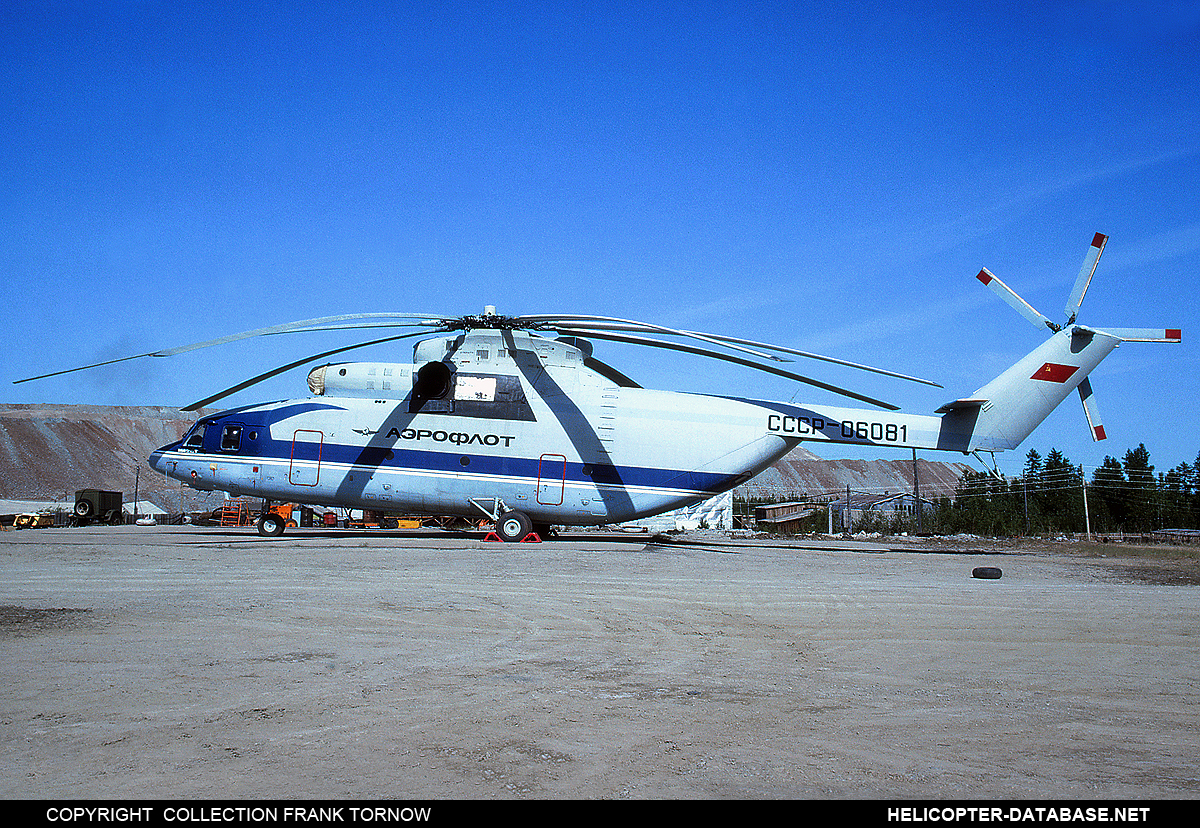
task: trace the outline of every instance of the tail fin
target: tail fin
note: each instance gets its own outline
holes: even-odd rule
[[[1066,307],[1068,318],[1065,325],[1057,325],[1031,306],[1007,285],[984,268],[978,278],[1038,328],[1054,331],[1050,339],[970,397],[950,403],[937,410],[943,415],[941,434],[952,435],[971,450],[995,451],[1015,448],[1077,387],[1093,440],[1104,440],[1105,435],[1088,374],[1123,341],[1180,342],[1180,329],[1153,329],[1097,328],[1074,324],[1078,311],[1108,237],[1098,233],[1094,237]]]
[[[955,401],[937,410],[949,419],[970,420],[970,450],[996,451],[1016,448],[1069,395],[1086,381],[1088,375],[1121,341],[1118,337],[1078,327],[1059,332],[967,399]]]

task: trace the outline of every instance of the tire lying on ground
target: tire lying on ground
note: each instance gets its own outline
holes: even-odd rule
[[[1002,575],[1001,568],[984,566],[974,568],[972,572],[972,577],[983,579],[999,579]]]

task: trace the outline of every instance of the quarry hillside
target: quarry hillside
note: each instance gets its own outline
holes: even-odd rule
[[[181,438],[198,416],[170,407],[131,407],[34,404],[0,404],[0,499],[51,501],[72,499],[77,488],[124,491],[126,501],[132,501],[136,482],[140,499],[149,500],[168,512],[193,511],[217,506],[223,497],[220,493],[200,493],[165,478],[145,465],[152,450]],[[913,485],[912,455],[893,451],[893,459],[865,460],[826,460],[800,447],[740,489],[739,494],[789,499],[802,494],[816,495],[846,489],[878,493],[912,492]],[[934,498],[952,494],[959,477],[969,467],[962,463],[932,461],[922,458],[917,461],[922,496]]]

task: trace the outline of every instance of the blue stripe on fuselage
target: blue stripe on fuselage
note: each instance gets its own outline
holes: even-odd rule
[[[377,468],[381,471],[419,471],[538,478],[541,471],[540,458],[370,446],[358,446],[327,443],[319,447],[321,463]],[[717,493],[731,487],[740,478],[736,475],[606,464],[568,462],[563,471],[566,483],[589,483],[601,486],[663,488]],[[274,446],[266,446],[257,456],[286,460],[291,459],[317,461],[317,443],[296,443],[294,456],[291,442],[270,441]]]

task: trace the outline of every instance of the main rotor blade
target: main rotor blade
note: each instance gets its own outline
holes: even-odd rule
[[[366,313],[334,316],[304,320],[237,333],[214,339],[155,352],[151,356],[172,356],[182,353],[229,343],[253,337],[278,334],[373,327],[404,327],[417,325],[424,327],[440,325],[444,321],[441,316],[389,313]],[[346,325],[338,323],[362,319],[416,319],[422,321],[414,322],[399,322],[375,325]]]
[[[892,377],[924,384],[939,388],[944,386],[933,381],[842,359],[767,343],[715,334],[702,334],[692,331],[678,330],[678,334],[692,336],[701,336],[722,344],[731,343],[773,350],[788,354],[827,362]],[[624,330],[635,331],[640,330],[635,324],[627,326],[619,325],[577,326],[553,325],[557,330],[567,330],[586,337],[591,330]]]
[[[636,388],[643,387],[613,367],[593,357],[584,357],[583,364],[587,367],[613,382],[619,387]]]
[[[1105,234],[1095,233],[1094,238],[1089,248],[1065,309],[1068,319],[1067,324],[1072,324],[1076,318],[1080,307],[1108,238]]]
[[[355,349],[421,335],[425,332],[414,332],[387,337],[330,350],[303,358],[283,366],[278,367],[215,394],[202,400],[193,403],[180,410],[193,412],[210,404],[266,380],[312,361]]]
[[[980,281],[1030,322],[1040,329],[1044,327],[1056,332],[1062,329],[1031,306],[1010,287],[984,267],[977,276]]]
[[[688,345],[640,337],[635,337],[609,333],[593,332],[587,335],[593,338],[632,344],[644,345],[683,352],[717,359],[752,368],[804,383],[889,410],[899,410],[899,407],[861,394],[772,366],[761,364],[735,356]]]
[[[128,356],[63,370],[53,372],[41,375],[14,380],[12,384],[18,384],[71,373],[137,359],[157,355],[153,352],[150,353]]]
[[[265,327],[171,348],[118,358],[17,380],[14,384],[47,378],[145,357],[169,357],[195,350],[226,344],[248,338],[286,333],[308,332],[359,327],[405,327],[409,326],[436,327],[446,324],[445,316],[390,313],[368,313],[323,317]],[[354,326],[336,324],[359,319],[381,319],[385,318],[421,320],[413,322],[398,322],[387,324]]]
[[[716,345],[722,345],[764,359],[775,361],[786,361],[779,357],[720,341],[720,337],[702,333],[669,328],[639,321],[598,316],[578,315],[536,315],[515,317],[518,322],[533,322],[556,329],[563,327],[593,330],[598,329],[625,330],[639,332],[666,334],[697,339]],[[557,322],[566,322],[565,326],[554,324]]]

